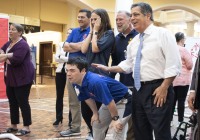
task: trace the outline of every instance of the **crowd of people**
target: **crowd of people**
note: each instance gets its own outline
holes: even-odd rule
[[[170,125],[173,120],[173,115],[177,100],[178,102],[178,120],[180,123],[184,121],[184,110],[186,97],[190,86],[190,94],[188,99],[189,107],[194,111],[199,110],[200,106],[199,95],[199,86],[198,82],[199,76],[199,56],[196,62],[191,81],[191,71],[193,67],[193,62],[190,54],[184,47],[185,41],[185,37],[183,33],[179,32],[174,35],[165,28],[154,26],[154,21],[152,8],[149,4],[141,2],[132,4],[130,13],[127,11],[118,11],[116,17],[116,26],[119,33],[115,36],[111,26],[110,19],[105,9],[95,9],[92,12],[86,9],[81,9],[78,13],[77,19],[80,26],[69,30],[69,34],[66,40],[58,45],[55,57],[56,62],[58,62],[55,81],[56,85],[56,117],[53,125],[59,125],[63,120],[63,101],[65,85],[67,89],[69,98],[69,112],[68,129],[60,132],[61,137],[68,137],[81,135],[81,118],[82,116],[88,128],[88,135],[86,140],[104,140],[109,129],[109,125],[113,125],[113,139],[116,140],[171,140],[171,134]],[[11,125],[5,132],[10,133],[17,132],[16,135],[25,135],[31,132],[29,127],[32,123],[31,118],[31,109],[28,100],[32,83],[34,76],[34,68],[30,58],[30,50],[26,41],[23,37],[23,27],[19,24],[14,23],[10,25],[9,31],[10,39],[0,50],[0,62],[4,62],[5,74],[6,93],[9,100]],[[19,123],[19,109],[21,109],[24,127],[21,129],[16,128]],[[116,73],[119,73],[119,81],[115,80]],[[110,57],[112,58],[111,67],[109,64]],[[128,131],[124,128],[128,124]],[[200,119],[200,112],[197,117]]]

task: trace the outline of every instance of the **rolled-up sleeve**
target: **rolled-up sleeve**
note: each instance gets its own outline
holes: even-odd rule
[[[133,57],[131,49],[132,43],[130,43],[127,47],[127,59],[119,63],[118,66],[123,70],[125,74],[128,74],[132,72],[133,70]]]
[[[173,36],[171,32],[167,31],[166,32],[163,36],[164,36],[162,42],[163,40],[163,51],[165,58],[166,62],[165,65],[164,74],[164,78],[167,78],[175,76],[181,73],[182,64],[181,61],[180,53],[174,36]]]

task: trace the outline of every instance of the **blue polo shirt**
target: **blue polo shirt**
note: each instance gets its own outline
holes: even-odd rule
[[[127,47],[129,43],[138,33],[134,28],[126,37],[121,33],[118,34],[115,39],[115,46],[111,55],[112,59],[112,64],[110,65],[114,66],[118,65],[121,61],[125,60],[126,55]],[[120,73],[120,77],[119,81],[123,83],[124,85],[129,86],[133,86],[134,81],[133,83],[132,73],[128,74]],[[116,73],[110,73],[110,77],[113,78],[115,78]]]
[[[78,28],[73,29],[71,33],[68,37],[66,41],[67,42],[71,43],[69,42],[71,42],[75,43],[83,41],[87,36],[88,35],[90,31],[90,27],[87,28],[82,30],[80,27]],[[84,54],[80,51],[76,52],[73,52],[69,54],[69,58],[76,57],[85,57],[85,54]]]
[[[113,98],[115,102],[116,102],[120,101],[128,92],[128,88],[124,85],[118,81],[115,80],[109,77],[100,75],[95,73],[89,72],[87,72],[82,82],[82,86],[76,85],[80,92],[78,96],[78,99],[81,101],[87,100],[87,99],[91,98],[106,105],[108,105],[112,100]]]

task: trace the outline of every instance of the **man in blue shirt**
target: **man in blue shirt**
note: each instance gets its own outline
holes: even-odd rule
[[[69,53],[69,58],[80,57],[85,57],[85,55],[80,51],[82,42],[87,36],[89,34],[90,28],[90,23],[91,11],[90,11],[86,9],[83,9],[79,11],[77,19],[80,27],[76,28],[73,29],[71,33],[68,37],[63,47],[64,51]],[[69,129],[65,131],[60,132],[60,135],[65,137],[72,136],[80,135],[81,119],[81,115],[80,104],[77,98],[77,96],[75,91],[71,83],[67,80],[67,87],[69,99],[69,107],[71,114],[71,122],[69,119]],[[89,136],[87,139],[91,140],[93,139],[91,134],[89,134]]]
[[[126,124],[131,115],[131,109],[129,108],[131,105],[131,96],[128,92],[128,88],[121,83],[111,78],[101,75],[93,73],[88,71],[88,63],[85,59],[79,58],[73,58],[68,60],[66,69],[67,73],[67,78],[71,83],[75,84],[75,88],[79,89],[78,98],[81,101],[85,101],[91,109],[93,113],[92,117],[91,122],[93,129],[93,135],[95,140],[105,140],[105,133],[107,129],[113,120],[114,129],[113,138],[116,140],[120,140],[124,139],[125,130],[123,126]],[[95,101],[101,102],[102,104],[98,112]]]

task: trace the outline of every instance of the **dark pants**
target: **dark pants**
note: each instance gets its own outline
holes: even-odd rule
[[[56,86],[56,120],[62,120],[63,118],[63,101],[64,93],[66,82],[66,74],[64,73],[56,73],[56,80],[55,78]]]
[[[83,101],[81,103],[81,110],[82,116],[86,123],[90,131],[90,133],[92,133],[91,118],[93,114],[92,110],[90,108],[86,103],[87,102]],[[98,110],[100,108],[102,103],[98,102],[96,102],[97,108]]]
[[[134,135],[134,131],[133,131],[133,122],[131,118],[128,120],[128,130],[127,130],[127,137],[126,137],[126,140],[135,140],[135,135]],[[129,88],[132,93],[134,88]],[[132,99],[131,99],[131,102],[132,102]],[[132,111],[132,108],[131,108],[131,111]],[[131,106],[132,107],[132,106]]]
[[[29,97],[30,91],[32,84],[33,83],[18,87],[14,87],[6,86],[6,90],[7,96],[9,101],[10,111],[11,124],[19,124],[20,120],[19,115],[19,107],[21,110],[23,120],[23,124],[24,126],[28,126],[32,124],[31,115],[31,109],[29,103]]]
[[[185,102],[189,87],[189,85],[185,85],[187,86],[175,86],[173,87],[174,91],[174,100],[172,113],[172,117],[173,119],[173,115],[175,108],[177,100],[178,102],[178,121],[181,122],[184,120],[184,114],[185,106]]]
[[[200,128],[199,130],[200,126],[200,109],[198,109],[197,116],[197,123],[198,127],[197,134],[198,139],[195,140],[200,140]]]
[[[155,96],[152,96],[152,95],[156,88],[160,86],[162,82],[163,81],[158,81],[160,82],[146,84],[142,84],[142,85],[139,91],[136,91],[136,89],[134,89],[132,97],[133,108],[132,113],[133,111],[133,122],[135,137],[136,140],[153,140],[153,132],[154,130],[155,139],[158,140],[171,140],[170,124],[173,100],[173,87],[171,86],[169,87],[167,95],[166,102],[162,107],[158,107],[153,103],[154,101]]]

